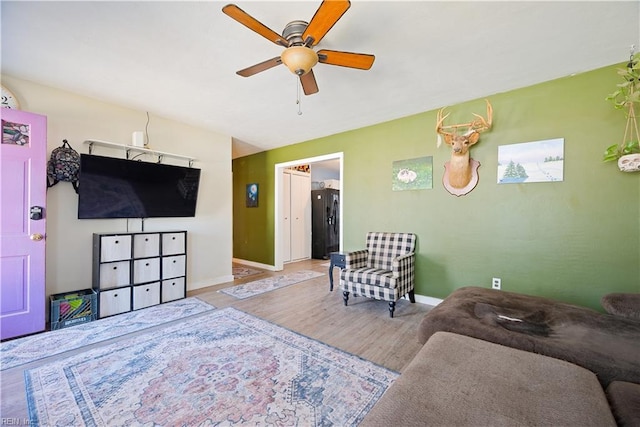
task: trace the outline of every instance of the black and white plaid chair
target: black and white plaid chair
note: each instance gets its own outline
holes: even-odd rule
[[[393,317],[396,302],[407,293],[411,302],[415,303],[414,287],[415,273],[415,257],[416,235],[411,233],[368,232],[366,242],[366,249],[347,253],[345,259],[345,266],[340,275],[340,281],[345,307],[348,303],[349,293],[385,301],[389,301],[390,316]]]

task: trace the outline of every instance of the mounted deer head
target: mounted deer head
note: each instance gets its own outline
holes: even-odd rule
[[[436,130],[438,134],[438,146],[441,146],[441,136],[443,136],[445,141],[452,149],[450,161],[445,164],[445,174],[443,178],[443,183],[446,189],[451,193],[458,196],[466,194],[474,188],[478,180],[477,170],[480,165],[480,163],[470,157],[469,151],[470,147],[478,142],[480,133],[491,128],[493,111],[491,105],[487,99],[487,119],[473,112],[475,119],[467,123],[448,125],[444,125],[444,121],[450,114],[443,115],[444,108],[438,112]],[[458,134],[458,129],[467,128],[465,134]]]

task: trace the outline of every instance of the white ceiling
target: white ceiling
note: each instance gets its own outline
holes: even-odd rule
[[[278,55],[282,49],[220,12],[226,2],[211,1],[55,2],[1,1],[2,73],[185,122],[234,137],[234,157],[333,134],[625,61],[632,43],[640,47],[640,5],[639,1],[499,2],[475,1],[353,1],[351,7],[317,47],[376,55],[376,61],[369,72],[318,63],[314,70],[320,92],[302,99],[302,115],[298,115],[296,78],[282,65],[245,79],[234,72]],[[236,5],[278,33],[293,19],[311,20],[320,0],[287,2],[236,0]]]

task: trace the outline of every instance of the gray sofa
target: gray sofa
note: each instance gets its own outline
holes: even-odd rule
[[[575,365],[556,359],[449,332],[437,332],[427,342],[408,366],[367,415],[360,426],[536,426],[586,426],[603,427],[616,425],[603,391],[593,373]]]
[[[640,321],[633,318],[600,313],[593,310],[538,297],[474,287],[465,287],[457,290],[426,315],[419,326],[418,337],[425,345],[364,420],[364,425],[384,425],[395,418],[395,425],[604,425],[640,426]]]
[[[455,291],[423,318],[418,330],[418,340],[424,344],[436,331],[448,331],[571,362],[594,372],[605,389],[613,381],[624,381],[640,384],[640,321],[608,314],[603,314],[587,308],[563,303],[551,299],[477,287],[464,287]]]

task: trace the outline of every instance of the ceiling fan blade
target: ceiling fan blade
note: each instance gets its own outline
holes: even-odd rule
[[[319,62],[326,64],[366,70],[370,69],[375,59],[374,55],[328,50],[319,50],[317,53],[319,58]]]
[[[271,68],[276,66],[282,63],[281,58],[278,56],[263,62],[256,64],[252,66],[236,72],[236,74],[244,77],[248,77]]]
[[[280,45],[284,47],[288,47],[288,43],[287,40],[245,12],[237,6],[233,4],[228,4],[222,8],[223,13],[227,14],[228,16],[269,40],[276,44]]]
[[[307,73],[300,77],[300,81],[304,91],[305,95],[309,95],[317,93],[319,91],[315,77],[312,69]]]
[[[311,47],[317,45],[326,34],[350,7],[350,0],[324,0],[315,13],[301,37],[306,45]]]

